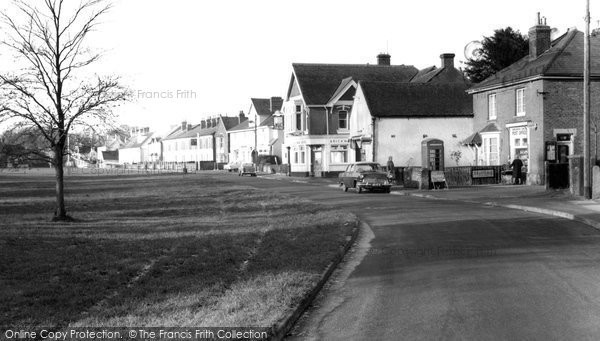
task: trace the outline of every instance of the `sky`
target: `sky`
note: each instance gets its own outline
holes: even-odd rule
[[[524,34],[535,24],[537,12],[546,17],[548,25],[564,32],[570,27],[584,28],[585,0],[566,1],[550,0],[507,0],[489,3],[472,0],[443,1],[439,0],[402,1],[398,0],[309,0],[297,1],[275,0],[229,0],[209,1],[187,0],[115,0],[113,9],[102,19],[102,23],[89,39],[88,46],[103,52],[103,58],[91,67],[95,73],[119,75],[123,83],[133,90],[134,101],[119,108],[117,112],[122,123],[161,130],[185,120],[194,124],[207,116],[236,115],[241,110],[248,112],[251,97],[285,96],[291,75],[291,64],[295,62],[312,63],[376,63],[376,55],[381,52],[389,52],[393,64],[406,64],[422,68],[440,64],[439,55],[443,53],[456,53],[456,66],[462,66],[465,44],[491,35],[495,29],[510,26]],[[591,4],[592,28],[597,27],[600,14],[596,15]]]

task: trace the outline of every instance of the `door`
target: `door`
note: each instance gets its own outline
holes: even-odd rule
[[[322,147],[318,146],[320,147],[313,147],[311,150],[312,163],[311,164],[311,169],[313,176],[318,177],[322,177]]]
[[[570,150],[569,145],[558,145],[558,162],[561,163],[569,163],[568,158]]]

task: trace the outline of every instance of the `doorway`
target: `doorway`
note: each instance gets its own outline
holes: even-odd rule
[[[313,146],[311,149],[311,157],[312,161],[311,166],[311,172],[314,177],[322,177],[322,146]]]

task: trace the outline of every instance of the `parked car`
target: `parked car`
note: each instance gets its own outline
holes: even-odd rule
[[[240,176],[247,175],[245,174],[252,176],[257,176],[256,171],[255,165],[252,163],[242,163],[239,168],[239,172],[238,175]]]
[[[359,194],[364,190],[372,190],[370,191],[378,190],[389,194],[391,190],[391,181],[388,174],[382,170],[381,166],[377,163],[369,162],[359,162],[348,165],[345,171],[339,175],[340,185],[345,192],[347,192],[349,188],[355,188]]]
[[[231,172],[237,172],[240,166],[240,163],[238,162],[231,162],[223,166],[223,169],[228,171]]]

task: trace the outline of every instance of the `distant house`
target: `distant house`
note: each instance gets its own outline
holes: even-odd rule
[[[181,165],[188,165],[188,168],[197,169],[201,169],[201,163],[212,162],[213,168],[220,163],[226,163],[228,160],[228,147],[229,140],[228,135],[228,131],[242,119],[241,117],[226,117],[220,116],[218,117],[203,119],[200,124],[194,125],[184,122],[169,134],[162,139],[162,158],[163,162]]]
[[[384,165],[391,156],[396,166],[417,166],[437,170],[443,170],[445,166],[470,165],[474,163],[474,158],[469,149],[464,147],[462,141],[472,134],[472,100],[466,92],[469,85],[460,71],[454,67],[454,54],[441,54],[441,67],[432,67],[419,71],[409,82],[358,81],[356,92],[350,113],[349,127],[351,145],[350,162],[361,161],[374,161]],[[357,84],[350,80],[348,86]]]
[[[582,117],[583,107],[583,50],[584,34],[574,28],[551,42],[551,28],[538,19],[538,23],[529,30],[529,55],[472,87],[468,92],[473,96],[474,132],[480,135],[482,146],[479,158],[482,164],[496,165],[508,163],[516,156],[522,159],[527,169],[527,183],[532,184],[542,184],[545,180],[544,160],[548,159],[566,163],[570,155],[582,153],[583,123]],[[600,115],[600,36],[594,34],[591,38],[591,63],[592,98],[591,110],[592,120],[596,126]],[[592,155],[597,155],[595,148],[598,144],[598,127],[592,135]],[[547,142],[556,144],[555,151],[549,155],[545,153],[545,146]]]
[[[419,72],[414,66],[398,65],[390,65],[390,55],[380,53],[377,65],[361,64],[308,64],[296,63],[292,64],[292,74],[283,108],[285,126],[283,152],[283,162],[290,163],[292,175],[311,176],[334,176],[345,169],[350,160],[351,146],[350,140],[351,120],[350,114],[354,104],[353,99],[356,89],[356,84],[360,81],[409,82]]]
[[[139,165],[150,160],[145,156],[143,152],[146,147],[152,138],[152,133],[150,133],[149,128],[144,128],[142,129],[133,129],[130,136],[129,141],[124,145],[119,148],[119,152],[118,156],[120,164]]]
[[[252,162],[252,151],[256,148],[258,155],[276,155],[281,159],[282,155],[283,133],[282,127],[275,126],[275,115],[281,115],[280,110],[284,100],[280,97],[272,97],[270,98],[251,98],[251,106],[248,115],[248,119],[237,125],[229,131],[230,147],[229,159],[232,161],[247,162]]]

